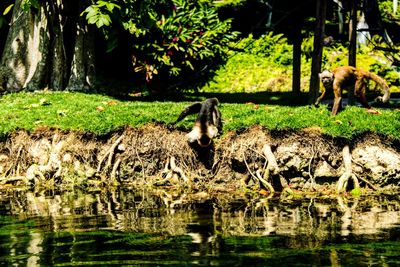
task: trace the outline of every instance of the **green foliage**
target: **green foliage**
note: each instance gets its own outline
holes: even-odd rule
[[[4,1],[0,6],[0,29],[3,27],[8,27],[9,18],[11,17],[12,10],[14,6],[13,1],[9,0],[4,0]]]
[[[354,197],[360,197],[362,194],[362,190],[359,188],[353,188],[355,189],[351,190],[351,195]]]
[[[139,1],[132,0],[128,1],[98,1],[85,10],[87,22],[98,27],[119,25],[131,35],[134,70],[143,73],[147,82],[154,80],[157,75],[164,79],[175,76],[182,77],[187,74],[199,71],[205,66],[219,61],[224,57],[228,43],[236,37],[236,33],[230,31],[230,20],[222,21],[218,18],[215,8],[205,3],[187,0]],[[112,40],[115,48],[118,43],[113,40],[115,28],[110,27],[105,29],[106,36]]]
[[[238,43],[237,47],[244,49],[244,51],[250,54],[255,55],[262,57],[269,57],[271,61],[272,61],[278,64],[287,66],[292,64],[292,46],[288,44],[287,38],[285,38],[283,34],[274,34],[273,32],[269,32],[258,39],[254,39],[252,35],[250,35],[246,38],[244,38]]]
[[[23,129],[32,130],[38,127],[45,126],[71,130],[78,130],[103,134],[125,125],[136,127],[155,121],[159,121],[167,123],[173,123],[182,110],[190,103],[186,102],[146,102],[138,101],[128,102],[120,101],[106,96],[91,94],[56,92],[58,93],[19,93],[6,95],[0,98],[0,117],[4,119],[0,123],[0,134],[4,135],[16,129]],[[224,131],[232,131],[258,124],[272,130],[290,130],[301,129],[309,127],[320,128],[323,133],[332,136],[350,138],[357,134],[365,132],[374,132],[400,139],[400,112],[393,110],[381,110],[381,115],[368,114],[365,110],[359,107],[347,107],[336,116],[331,116],[327,106],[323,105],[318,108],[306,106],[294,107],[271,105],[241,104],[233,104],[225,103],[224,98],[219,97],[221,104],[220,108],[223,116]],[[177,125],[189,129],[193,126],[194,116],[185,119]]]
[[[217,0],[219,1],[213,0],[200,0],[200,2],[204,2],[207,3],[212,4],[218,7],[230,6],[234,6],[236,7],[242,5],[247,1],[245,0]]]
[[[40,5],[39,0],[22,0],[21,7],[24,11],[26,11],[30,9],[30,8],[39,9],[40,7]]]
[[[3,15],[7,15],[11,10],[14,5],[15,4],[11,4],[4,10]]]
[[[292,90],[292,60],[293,51],[292,47],[284,37],[280,34],[275,35],[271,32],[257,39],[250,35],[237,43],[235,47],[244,52],[231,52],[230,56],[225,65],[221,66],[216,72],[213,80],[201,88],[201,91],[208,92],[260,92],[264,91],[273,92],[286,92]],[[308,89],[308,84],[310,69],[310,62],[307,62],[307,58],[303,55],[302,60],[301,77],[301,88],[304,90]]]
[[[382,1],[383,0],[379,1],[379,8],[382,12],[382,18],[385,23],[392,23],[397,21],[398,24],[398,20],[400,17],[400,6],[398,6],[396,12],[394,11],[393,6],[394,8],[393,1],[394,0],[386,0]]]
[[[291,91],[291,68],[276,63],[270,58],[247,53],[239,53],[230,58],[221,68],[217,70],[213,80],[201,88],[201,91],[210,92],[248,92],[246,93],[265,91]]]
[[[92,6],[87,7],[84,13],[86,13],[86,18],[89,24],[94,24],[99,28],[103,27],[104,26],[109,26],[111,23],[111,18],[109,14],[112,13],[115,8],[120,9],[122,8],[118,5],[112,2],[104,1],[97,1],[96,4],[90,5]],[[107,12],[101,12],[103,8]]]

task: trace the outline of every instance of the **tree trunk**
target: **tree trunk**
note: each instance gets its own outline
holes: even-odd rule
[[[357,5],[356,0],[350,0],[350,13],[349,34],[349,50],[348,65],[356,67],[356,40],[357,32],[356,28],[357,22]]]
[[[0,87],[7,92],[26,90],[30,91],[47,89],[52,90],[63,90],[72,83],[74,90],[80,90],[92,88],[94,75],[94,65],[93,38],[87,36],[94,36],[85,29],[84,19],[79,16],[84,7],[81,0],[78,5],[70,0],[49,0],[39,1],[40,5],[38,9],[32,7],[24,12],[21,7],[23,0],[16,0],[13,9],[13,14],[11,23],[0,65]],[[79,47],[73,54],[68,56],[66,49],[71,46]],[[75,12],[65,12],[65,6],[74,8]],[[65,25],[78,30],[65,31]],[[87,73],[91,73],[90,83],[86,82]],[[77,83],[75,78],[82,76],[86,78]],[[80,22],[73,25],[66,23],[71,20]],[[83,39],[85,40],[85,44],[81,45]]]
[[[71,65],[71,71],[67,88],[67,90],[75,91],[78,90],[88,91],[94,87],[95,77],[95,62],[94,39],[94,29],[89,30],[89,28],[94,26],[88,26],[84,18],[80,16],[77,22],[76,35],[76,39],[74,48],[73,53],[73,57]],[[84,9],[82,2],[80,0],[79,4],[80,10]]]
[[[28,76],[32,76],[32,72],[30,67],[33,62],[29,60],[35,57],[29,53],[28,43],[32,43],[35,39],[35,27],[31,28],[29,22],[33,20],[33,23],[37,23],[36,19],[41,15],[36,16],[32,16],[28,13],[23,11],[21,7],[22,0],[16,0],[13,9],[13,14],[10,27],[1,61],[1,73],[4,73],[2,84],[3,90],[10,91],[12,92],[21,90],[24,86]],[[30,38],[29,33],[30,29],[34,31]],[[41,55],[36,55],[39,62],[41,59]],[[45,29],[47,25],[40,25]]]
[[[357,38],[357,32],[356,28],[357,22],[357,0],[350,0],[350,13],[349,34],[349,50],[348,65],[351,66],[356,67],[356,60]],[[352,90],[348,90],[348,104],[350,105],[354,104],[354,91]]]
[[[319,87],[320,83],[319,78],[319,73],[321,69],[322,57],[323,47],[323,43],[325,28],[326,10],[327,4],[327,0],[321,0],[317,2],[316,23],[314,41],[313,45],[314,49],[312,56],[312,62],[310,84],[309,96],[309,100],[312,104],[316,101],[319,91]]]
[[[292,83],[293,93],[294,95],[298,95],[300,94],[301,84],[301,47],[302,41],[301,28],[297,28],[299,29],[296,29],[293,38],[293,68]]]

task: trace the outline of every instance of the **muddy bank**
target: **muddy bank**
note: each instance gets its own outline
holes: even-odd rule
[[[189,147],[185,137],[186,132],[160,125],[149,125],[138,129],[124,128],[105,136],[48,129],[39,129],[32,133],[18,130],[0,142],[0,187],[17,186],[50,187],[55,186],[68,187],[78,187],[116,185],[127,185],[159,187],[182,187],[204,192],[230,192],[249,189],[269,194],[273,191],[279,192],[288,189],[291,193],[296,190],[327,191],[337,190],[348,191],[355,187],[372,191],[396,192],[400,186],[400,147],[398,141],[373,134],[364,134],[352,140],[338,139],[324,136],[316,129],[307,129],[295,132],[283,131],[269,131],[257,126],[238,132],[231,132],[218,139],[211,150]]]

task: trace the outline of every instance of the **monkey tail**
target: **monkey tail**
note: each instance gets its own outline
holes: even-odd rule
[[[200,102],[193,104],[185,108],[179,116],[177,120],[174,122],[176,123],[180,121],[186,117],[187,116],[193,114],[199,113],[201,109],[202,105],[202,103],[198,103]]]
[[[383,96],[380,96],[376,98],[376,102],[377,101],[384,103],[388,102],[390,98],[390,90],[388,85],[384,79],[373,73],[369,73],[369,78],[371,79],[378,84],[381,88],[383,92]]]

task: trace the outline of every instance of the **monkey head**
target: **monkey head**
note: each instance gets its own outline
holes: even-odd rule
[[[188,115],[198,113],[198,115],[195,124],[192,129],[186,136],[189,143],[192,144],[196,143],[202,147],[209,147],[213,143],[213,139],[222,133],[222,125],[221,114],[218,108],[219,101],[215,98],[211,98],[201,102],[195,103],[185,108],[185,109],[179,116],[176,122],[180,121]]]
[[[324,86],[327,88],[332,86],[334,79],[334,74],[328,70],[325,70],[319,74],[319,77]]]
[[[187,139],[190,144],[197,142],[201,147],[207,147],[211,145],[212,143],[213,138],[214,138],[218,135],[218,131],[217,127],[213,125],[208,123],[205,125],[201,125],[200,123],[196,123],[192,130],[192,131],[187,134]]]

